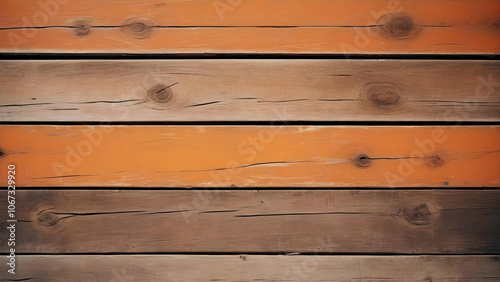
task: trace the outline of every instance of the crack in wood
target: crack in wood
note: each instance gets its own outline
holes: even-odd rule
[[[282,216],[298,216],[319,215],[379,215],[376,213],[356,212],[319,212],[315,213],[289,213],[269,214],[258,214],[240,215],[236,215],[233,217],[253,217]]]
[[[285,103],[292,102],[307,101],[311,99],[300,98],[300,99],[281,100],[275,101],[257,101],[257,103]]]
[[[167,29],[179,29],[202,28],[223,28],[227,29],[242,28],[271,28],[284,29],[307,28],[365,28],[384,27],[387,25],[381,24],[374,24],[372,25],[300,25],[302,26],[294,25],[285,25],[281,26],[273,25],[241,25],[237,26],[221,25],[209,25],[203,26],[187,25],[183,26],[155,25],[148,25],[152,28]],[[76,26],[62,25],[54,25],[52,26],[28,26],[6,27],[0,27],[0,30],[11,30],[34,29],[64,28],[72,29],[76,29],[80,28]],[[90,25],[89,28],[98,28],[102,29],[119,28],[127,27],[129,25],[125,24],[126,25]],[[451,28],[456,26],[444,25],[414,25],[419,27],[438,28]]]
[[[12,104],[4,105],[0,105],[0,107],[17,107],[30,106],[45,105],[49,105],[54,103],[33,103],[31,104]]]
[[[140,214],[136,214],[140,216],[145,215],[163,214],[169,214],[185,212],[192,211],[190,210],[175,210],[171,211],[166,211],[150,212],[145,212]]]
[[[302,161],[286,162],[280,161],[278,162],[269,162],[255,163],[241,166],[222,168],[209,169],[199,170],[192,170],[172,171],[158,171],[159,173],[166,172],[205,172],[214,171],[229,170],[236,169],[253,167],[258,166],[270,166],[277,165],[275,166],[285,165],[289,165],[301,163],[305,163],[314,162],[312,161]]]
[[[87,104],[104,103],[122,103],[135,102],[139,101],[142,102],[145,100],[141,99],[131,99],[129,100],[117,100],[115,101],[111,100],[105,101],[107,100],[99,101],[90,101],[78,103],[69,103],[72,104]]]
[[[203,103],[199,104],[195,104],[184,107],[184,108],[197,107],[209,105],[220,103],[222,102],[220,101],[214,101],[212,102]]]

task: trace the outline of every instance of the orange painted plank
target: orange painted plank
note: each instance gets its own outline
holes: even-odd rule
[[[239,126],[31,126],[5,125],[0,127],[0,146],[3,152],[0,161],[0,183],[7,183],[7,166],[13,163],[16,167],[16,182],[20,187],[33,186],[50,187],[99,186],[170,187],[225,187],[229,186],[258,187],[280,187],[287,186],[310,187],[342,187],[349,186],[372,187],[456,187],[500,186],[500,127],[489,126],[471,127],[350,127],[336,126],[332,127],[270,126],[259,127]]]
[[[493,0],[424,0],[420,1],[400,0],[341,0],[337,1],[319,0],[256,0],[234,1],[223,0],[207,1],[170,1],[151,0],[136,2],[122,0],[102,1],[95,0],[83,1],[51,0],[35,2],[31,1],[5,0],[0,3],[0,52],[65,52],[200,53],[209,52],[274,53],[278,52],[313,53],[480,53],[496,54],[500,49],[499,25],[500,15],[500,2]]]

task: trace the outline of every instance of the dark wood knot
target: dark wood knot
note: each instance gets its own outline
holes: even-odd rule
[[[72,26],[73,26],[75,35],[82,37],[83,37],[87,36],[90,32],[91,28],[91,24],[89,20],[86,20],[82,19],[74,22]]]
[[[168,86],[161,84],[157,84],[149,89],[147,93],[147,98],[157,103],[163,104],[167,103],[172,100],[173,96],[173,91],[172,91],[170,86]]]
[[[383,82],[371,82],[373,83],[368,83],[361,87],[359,95],[360,102],[370,109],[376,111],[380,111],[384,113],[388,110],[400,110],[404,108],[404,100],[400,90],[397,86],[391,83]]]
[[[5,150],[4,152],[3,148],[0,147],[0,158],[7,156],[6,155]]]
[[[60,219],[60,217],[52,212],[49,212],[45,211],[41,213],[40,213],[37,218],[37,221],[40,225],[49,227],[52,226],[56,225],[57,223]]]
[[[445,163],[445,161],[443,157],[439,155],[435,155],[427,157],[426,156],[424,163],[425,161],[425,165],[430,168],[435,168],[443,166]]]
[[[422,226],[426,226],[431,224],[435,222],[439,217],[439,209],[436,207],[427,203],[420,203],[420,204],[410,207],[403,209],[401,213],[406,220],[408,222],[413,225]]]
[[[389,106],[397,104],[400,100],[400,96],[399,91],[394,85],[388,84],[381,84],[377,85],[371,85],[367,93],[367,97],[369,101],[375,105],[380,106]]]
[[[131,37],[139,39],[144,39],[148,37],[152,34],[153,30],[153,25],[148,21],[149,20],[132,18],[125,21],[121,27],[121,31],[125,34]]]
[[[359,154],[352,159],[352,163],[356,166],[360,168],[366,168],[370,166],[372,161],[371,160],[366,154]]]
[[[404,40],[412,38],[418,34],[419,28],[410,16],[405,15],[401,14],[386,14],[379,19],[378,24],[380,27],[381,34],[386,37],[391,39]]]

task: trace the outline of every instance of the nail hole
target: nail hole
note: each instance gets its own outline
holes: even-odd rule
[[[365,154],[360,154],[353,158],[352,163],[353,161],[353,164],[360,168],[366,168],[370,166],[371,164],[371,159]]]

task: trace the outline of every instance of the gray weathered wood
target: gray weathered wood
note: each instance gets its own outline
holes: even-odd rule
[[[496,254],[500,252],[500,191],[491,190],[447,191],[420,190],[396,191],[392,190],[330,191],[313,190],[309,191],[265,191],[213,191],[151,190],[142,191],[126,190],[23,190],[17,192],[17,253],[178,253],[223,252],[250,253],[256,252],[277,253],[368,253],[439,254],[463,253],[476,254]],[[6,231],[6,207],[2,206],[0,229]],[[2,230],[0,239],[4,242],[9,234]],[[0,252],[7,253],[7,244],[1,244]],[[4,192],[0,200],[6,202]]]
[[[306,281],[314,282],[337,281],[471,281],[481,282],[486,281],[498,281],[500,277],[500,256],[494,256],[314,256],[295,255],[291,256],[277,256],[245,255],[217,255],[206,256],[200,255],[103,255],[81,256],[66,255],[48,256],[18,256],[18,269],[15,276],[2,271],[0,277],[1,281],[51,281],[104,281],[108,282],[135,281],[172,281],[176,282],[215,281]]]
[[[286,121],[291,120],[324,121],[500,121],[500,96],[497,90],[500,77],[500,64],[496,61],[480,61],[344,60],[126,60],[85,61],[0,61],[0,121]]]

